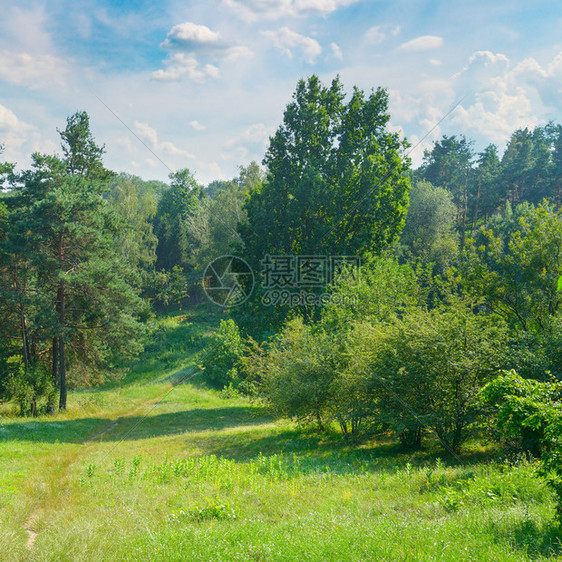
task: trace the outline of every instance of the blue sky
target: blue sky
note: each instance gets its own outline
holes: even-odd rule
[[[60,149],[56,127],[64,128],[66,117],[78,110],[88,110],[96,139],[107,146],[106,163],[113,170],[130,172],[145,178],[166,179],[170,170],[189,167],[201,183],[235,176],[239,165],[262,160],[269,137],[280,123],[298,79],[316,73],[327,83],[338,73],[348,91],[354,84],[365,90],[382,86],[389,90],[391,126],[415,145],[460,101],[458,105],[411,154],[415,166],[421,162],[424,149],[444,134],[466,134],[480,151],[491,141],[502,148],[513,130],[562,120],[562,4],[554,1],[465,1],[312,0],[102,1],[63,0],[22,2],[4,8],[0,28],[0,141],[5,147],[3,158],[25,167],[32,151],[53,153]],[[134,132],[135,136],[101,103],[100,99]]]

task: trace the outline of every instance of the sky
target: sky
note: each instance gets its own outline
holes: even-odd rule
[[[61,152],[57,128],[64,129],[67,116],[84,109],[90,116],[91,128],[98,143],[106,145],[105,166],[149,179],[167,180],[169,172],[188,167],[200,183],[236,177],[240,165],[262,160],[270,137],[279,126],[298,80],[316,73],[327,85],[338,74],[347,93],[356,85],[367,92],[380,86],[389,90],[390,128],[408,138],[413,166],[422,163],[424,151],[443,135],[465,134],[479,151],[492,142],[502,151],[513,130],[562,121],[562,4],[558,1],[482,0],[159,0],[57,0],[9,2],[2,0],[0,27],[0,143],[4,145],[3,159],[24,168],[30,165],[29,155],[35,151],[51,154]]]

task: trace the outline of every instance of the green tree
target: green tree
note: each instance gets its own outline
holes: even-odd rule
[[[405,445],[420,446],[423,431],[433,429],[445,449],[450,452],[457,452],[466,438],[468,428],[475,422],[480,409],[478,395],[483,386],[491,380],[502,364],[506,335],[505,328],[491,316],[476,313],[470,303],[457,300],[448,305],[428,311],[421,309],[413,310],[391,325],[360,324],[354,332],[355,342],[350,351],[353,357],[352,369],[361,372],[368,381],[369,392],[380,413],[381,419],[399,434]]]
[[[205,379],[211,384],[220,388],[233,384],[237,385],[240,381],[239,372],[239,362],[244,350],[245,346],[238,327],[232,319],[221,320],[219,328],[213,338],[213,342],[211,346],[212,352],[205,359],[203,366]]]
[[[153,272],[156,256],[157,238],[153,231],[153,221],[157,208],[157,201],[154,192],[150,191],[140,194],[136,184],[130,178],[126,178],[114,186],[110,193],[109,199],[123,220],[123,224],[120,230],[117,246],[121,255],[133,269],[138,269],[143,275],[143,288],[148,284],[148,280]]]
[[[325,429],[334,416],[333,404],[334,384],[337,374],[337,348],[329,334],[305,325],[299,317],[289,321],[277,337],[264,349],[257,346],[245,361],[246,372],[254,380],[259,381],[258,388],[261,396],[277,414],[283,415],[305,424],[314,424],[321,429]]]
[[[247,222],[247,213],[244,207],[247,200],[252,192],[259,188],[263,179],[263,174],[257,163],[253,162],[247,167],[241,166],[239,176],[231,181],[227,182],[221,182],[221,187],[214,190],[213,196],[202,199],[197,213],[191,216],[188,222],[191,236],[195,242],[192,257],[192,267],[201,275],[206,266],[215,258],[233,253],[239,255],[244,253],[243,244],[238,229]],[[215,187],[218,182],[212,182]]]
[[[449,137],[445,134],[440,141],[436,141],[431,151],[426,150],[424,154],[424,164],[421,169],[422,177],[435,186],[443,187],[452,193],[454,202],[457,209],[457,222],[461,235],[461,247],[464,247],[464,238],[467,225],[468,207],[470,192],[473,153],[472,148],[472,142],[462,135]]]
[[[562,452],[561,448],[562,428],[562,384],[556,380],[541,382],[523,379],[514,371],[506,372],[484,387],[481,394],[481,400],[491,410],[490,415],[500,436],[507,444],[521,449],[539,459],[537,474],[544,478],[556,497],[558,521],[562,521]]]
[[[169,190],[165,191],[159,201],[155,219],[154,231],[158,239],[156,268],[170,270],[176,265],[185,269],[189,267],[194,244],[189,231],[189,220],[198,212],[202,190],[189,170],[183,169],[169,175],[171,181]]]
[[[81,365],[94,369],[111,366],[118,355],[138,352],[143,328],[137,316],[143,305],[135,288],[138,281],[136,270],[122,260],[117,244],[125,223],[104,196],[111,173],[103,167],[101,160],[103,149],[97,146],[89,130],[87,114],[79,113],[67,119],[67,127],[61,134],[64,158],[33,154],[33,169],[23,173],[15,192],[13,218],[14,240],[20,244],[22,258],[28,259],[34,271],[36,324],[42,327],[42,340],[51,339],[53,377],[60,390],[59,408],[66,409],[68,365],[76,369]],[[18,276],[23,270],[19,264]]]
[[[472,191],[473,195],[472,216],[472,228],[474,229],[479,219],[482,215],[487,218],[496,211],[506,201],[501,197],[499,176],[500,172],[500,160],[497,151],[497,147],[491,143],[484,151],[479,154],[473,179],[475,186]]]
[[[415,269],[411,264],[399,264],[395,257],[384,254],[371,259],[357,271],[352,270],[344,271],[333,288],[332,298],[322,310],[322,324],[330,331],[344,332],[352,327],[354,322],[361,321],[376,323],[391,323],[411,309],[425,305],[428,297],[428,272],[422,268]]]
[[[557,291],[557,284],[562,268],[562,219],[559,211],[546,203],[535,208],[527,204],[517,208],[514,214],[509,207],[503,217],[497,219],[490,228],[482,228],[467,247],[464,277],[464,287],[484,298],[488,307],[519,329],[544,333],[549,327],[551,319],[556,315],[560,307],[561,295]]]
[[[403,152],[405,144],[396,134],[387,132],[388,117],[388,93],[380,88],[368,95],[355,87],[347,104],[341,83],[337,77],[328,88],[323,86],[316,75],[299,81],[291,103],[286,108],[282,124],[272,138],[264,160],[267,170],[266,183],[252,193],[247,206],[248,222],[241,230],[247,253],[255,266],[267,254],[308,254],[312,253],[362,255],[369,251],[377,252],[395,240],[402,227],[406,211],[409,183],[404,174],[409,163]]]
[[[444,188],[435,186],[424,180],[414,182],[410,191],[410,203],[403,231],[400,239],[400,243],[407,256],[418,260],[425,264],[432,263],[436,264],[436,272],[442,273],[452,264],[458,254],[458,237],[455,232],[455,207],[452,201],[452,194]]]

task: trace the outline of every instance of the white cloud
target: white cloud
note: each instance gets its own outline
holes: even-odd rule
[[[488,139],[489,142],[500,144],[506,141],[515,129],[527,127],[536,127],[540,122],[533,112],[531,102],[522,88],[516,88],[513,93],[502,91],[490,91],[479,94],[475,103],[466,107],[461,104],[456,110],[451,120],[465,131],[474,131]]]
[[[546,67],[542,67],[536,60],[529,58],[522,61],[513,68],[511,62],[506,55],[487,51],[477,51],[470,58],[463,70],[452,77],[458,96],[467,96],[455,111],[451,121],[457,126],[468,132],[485,138],[490,142],[501,144],[507,141],[515,129],[527,127],[531,128],[541,124],[540,112],[537,111],[540,105],[555,107],[558,111],[562,111],[562,68],[558,71],[558,61],[562,61],[562,54],[557,55]]]
[[[0,144],[5,147],[6,150],[12,151],[19,148],[28,140],[30,131],[34,130],[32,126],[22,121],[9,109],[2,105],[0,105]]]
[[[221,153],[221,158],[226,161],[241,162],[250,160],[250,154],[252,159],[260,160],[264,153],[269,143],[269,139],[275,132],[275,127],[269,127],[263,123],[255,123],[246,129],[240,134],[224,143],[226,150]]]
[[[49,55],[34,55],[24,52],[15,53],[3,50],[0,54],[0,79],[12,84],[21,85],[36,89],[46,85],[56,84],[60,86],[64,85],[66,76],[69,71],[68,63],[64,59]]]
[[[160,69],[152,73],[151,77],[156,80],[163,81],[176,81],[187,76],[188,79],[198,83],[204,83],[210,78],[217,78],[221,75],[218,68],[211,64],[207,64],[202,67],[195,58],[182,53],[177,53],[163,62],[167,69]]]
[[[158,156],[165,155],[169,155],[175,157],[179,156],[180,157],[189,159],[193,159],[194,155],[175,146],[172,142],[169,141],[159,142],[157,131],[146,123],[134,121],[134,126],[136,131],[140,138],[147,142],[150,147]]]
[[[374,45],[382,44],[389,36],[395,37],[399,35],[401,29],[399,25],[393,27],[389,25],[377,25],[372,27],[365,33],[364,37],[367,43]]]
[[[297,49],[301,51],[306,62],[310,63],[314,63],[316,59],[322,52],[322,48],[318,42],[314,39],[294,32],[285,26],[277,31],[269,31],[263,32],[265,36],[269,37],[277,48],[284,52],[290,58],[294,57],[292,49]]]
[[[341,61],[343,61],[343,54],[338,44],[334,42],[332,42],[331,44],[330,42],[330,47],[335,58]]]
[[[220,43],[220,38],[219,33],[213,31],[206,26],[195,24],[191,22],[186,22],[173,26],[168,34],[166,40],[160,45],[166,49],[178,49],[190,51],[196,50],[202,47],[215,46]]]
[[[246,59],[254,57],[254,52],[246,46],[233,46],[225,50],[223,54],[223,59],[229,62],[241,59]]]
[[[254,21],[260,19],[277,19],[283,17],[294,17],[309,14],[315,14],[326,15],[335,11],[342,7],[348,6],[360,0],[223,0],[223,4],[234,10],[240,17],[248,21]]]
[[[335,11],[341,7],[345,7],[359,0],[295,0],[293,3],[294,8],[297,13],[310,12],[323,14],[327,14]]]
[[[374,44],[379,44],[383,42],[386,38],[386,34],[383,30],[382,31],[383,27],[379,25],[370,28],[365,34],[365,38],[369,43]]]
[[[527,86],[536,90],[545,106],[556,109],[558,112],[562,112],[562,52],[556,55],[552,61],[543,68],[537,61],[532,58],[526,59],[517,65],[513,71],[513,79],[521,82]]]
[[[402,44],[399,48],[404,51],[415,52],[428,50],[438,48],[442,46],[443,42],[443,38],[438,36],[432,36],[428,35],[426,36],[422,36]]]
[[[248,143],[261,145],[265,147],[269,140],[270,136],[274,133],[274,129],[271,128],[262,123],[258,123],[250,126],[240,135],[226,142],[226,146],[230,148],[240,143]]]
[[[206,130],[206,127],[198,121],[196,120],[194,120],[189,122],[190,127],[198,131],[202,131]]]
[[[9,8],[3,5],[0,23],[1,35],[7,45],[17,45],[19,50],[36,55],[41,55],[53,52],[53,42],[50,34],[47,30],[48,26],[47,15],[44,7],[39,5],[39,3],[35,3],[31,9],[16,7]]]
[[[31,152],[51,153],[55,152],[58,147],[52,140],[44,138],[35,128],[18,117],[13,111],[0,104],[0,144],[4,149],[0,157],[0,161],[5,161],[18,163],[21,168],[29,165],[29,156]]]
[[[151,75],[153,79],[165,81],[176,81],[186,77],[194,82],[203,83],[209,78],[217,78],[221,75],[218,66],[210,62],[201,66],[198,59],[203,58],[218,64],[223,61],[231,62],[239,59],[250,58],[255,55],[248,47],[241,45],[231,45],[221,39],[220,35],[206,26],[195,24],[191,22],[185,22],[172,27],[161,47],[171,52],[164,62],[165,69],[154,71]]]

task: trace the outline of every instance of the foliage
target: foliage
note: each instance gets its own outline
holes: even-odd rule
[[[163,193],[158,203],[155,219],[154,231],[158,240],[156,251],[157,258],[156,265],[158,269],[170,270],[176,265],[184,268],[188,267],[194,242],[189,231],[189,220],[198,212],[202,191],[191,172],[186,168],[170,174],[170,188]]]
[[[220,256],[243,252],[243,245],[238,228],[247,223],[247,212],[244,206],[251,193],[259,189],[263,180],[263,174],[257,163],[253,162],[246,167],[241,166],[239,176],[230,182],[221,182],[220,188],[214,184],[211,189],[207,188],[204,193],[211,196],[202,197],[199,212],[189,217],[188,226],[190,235],[194,240],[194,247],[191,258],[191,264],[200,278],[207,265]]]
[[[545,478],[557,498],[557,516],[560,523],[562,519],[562,383],[556,380],[541,382],[522,379],[516,372],[510,371],[499,377],[484,388],[482,392],[482,402],[494,408],[498,430],[506,441],[512,443],[514,438],[517,444],[528,453],[541,458],[538,467],[538,474]]]
[[[287,416],[305,424],[314,424],[322,430],[333,417],[334,395],[333,385],[337,372],[337,349],[332,338],[324,332],[307,327],[299,317],[289,321],[279,335],[267,345],[265,351],[258,346],[254,346],[244,364],[251,363],[250,377],[259,381],[259,393],[276,413]]]
[[[455,209],[450,192],[444,188],[434,186],[426,181],[415,181],[410,191],[410,203],[404,227],[400,239],[400,246],[406,258],[420,260],[423,264],[433,263],[436,267],[436,272],[441,273],[451,266],[458,253],[458,236],[454,233],[455,221]]]
[[[2,344],[9,348],[19,339],[17,350],[11,349],[8,353],[20,355],[27,378],[37,376],[47,368],[51,369],[52,381],[60,391],[59,405],[63,410],[66,406],[68,368],[82,372],[81,383],[88,383],[91,373],[112,368],[119,359],[139,353],[144,326],[139,317],[144,307],[138,295],[138,259],[125,260],[122,253],[124,239],[120,237],[129,226],[127,219],[114,210],[106,198],[108,182],[114,175],[105,169],[101,160],[105,148],[97,146],[90,132],[88,114],[80,111],[67,119],[67,127],[61,132],[63,157],[37,154],[32,155],[32,168],[15,177],[12,192],[6,200],[9,204],[7,235],[0,242],[2,247],[0,301],[6,308],[10,325],[9,334]]]
[[[478,313],[470,303],[459,301],[430,311],[421,309],[410,311],[391,325],[359,323],[354,332],[351,346],[352,370],[361,372],[367,380],[367,390],[376,405],[382,420],[390,425],[404,440],[412,445],[421,446],[422,431],[433,429],[447,452],[457,452],[467,437],[467,431],[474,423],[479,412],[478,393],[500,368],[506,334],[504,328],[488,316]]]
[[[429,272],[423,268],[415,268],[410,264],[400,264],[392,255],[384,254],[367,260],[358,271],[351,269],[343,271],[332,289],[333,298],[322,310],[322,322],[331,329],[345,330],[351,327],[352,321],[383,322],[391,322],[411,309],[425,304],[428,297]]]
[[[562,254],[559,250],[562,245],[562,223],[560,211],[545,203],[535,208],[527,205],[516,210],[516,218],[508,210],[495,229],[483,229],[469,242],[466,254],[465,286],[484,298],[491,310],[503,317],[513,325],[525,331],[546,332],[550,321],[559,308],[561,297],[557,290],[557,284],[562,268]]]
[[[211,345],[206,355],[203,365],[205,379],[212,385],[220,388],[229,386],[231,383],[237,384],[239,381],[239,361],[244,349],[244,343],[237,325],[231,318],[227,320],[221,320],[219,328],[213,337]]]
[[[261,189],[254,192],[248,203],[248,226],[241,230],[250,258],[257,263],[266,254],[308,254],[313,253],[357,255],[370,251],[379,251],[394,240],[402,227],[407,205],[408,180],[403,174],[409,163],[402,153],[405,144],[397,135],[386,130],[389,119],[387,92],[380,88],[367,96],[355,87],[349,101],[345,104],[342,84],[336,78],[329,87],[323,86],[316,75],[306,80],[299,81],[291,103],[286,108],[282,124],[272,138],[263,163],[267,166],[267,180]]]
[[[19,406],[20,415],[25,416],[37,416],[41,414],[52,413],[54,410],[56,402],[56,395],[54,385],[49,371],[40,365],[26,369],[20,357],[14,356],[5,361],[8,372],[6,383],[6,398],[15,400]]]
[[[488,383],[482,390],[481,395],[482,403],[491,408],[494,414],[494,419],[497,430],[501,436],[509,446],[538,458],[543,450],[546,428],[558,414],[559,408],[558,403],[562,397],[562,384],[556,381],[544,382],[522,378],[512,369]]]

